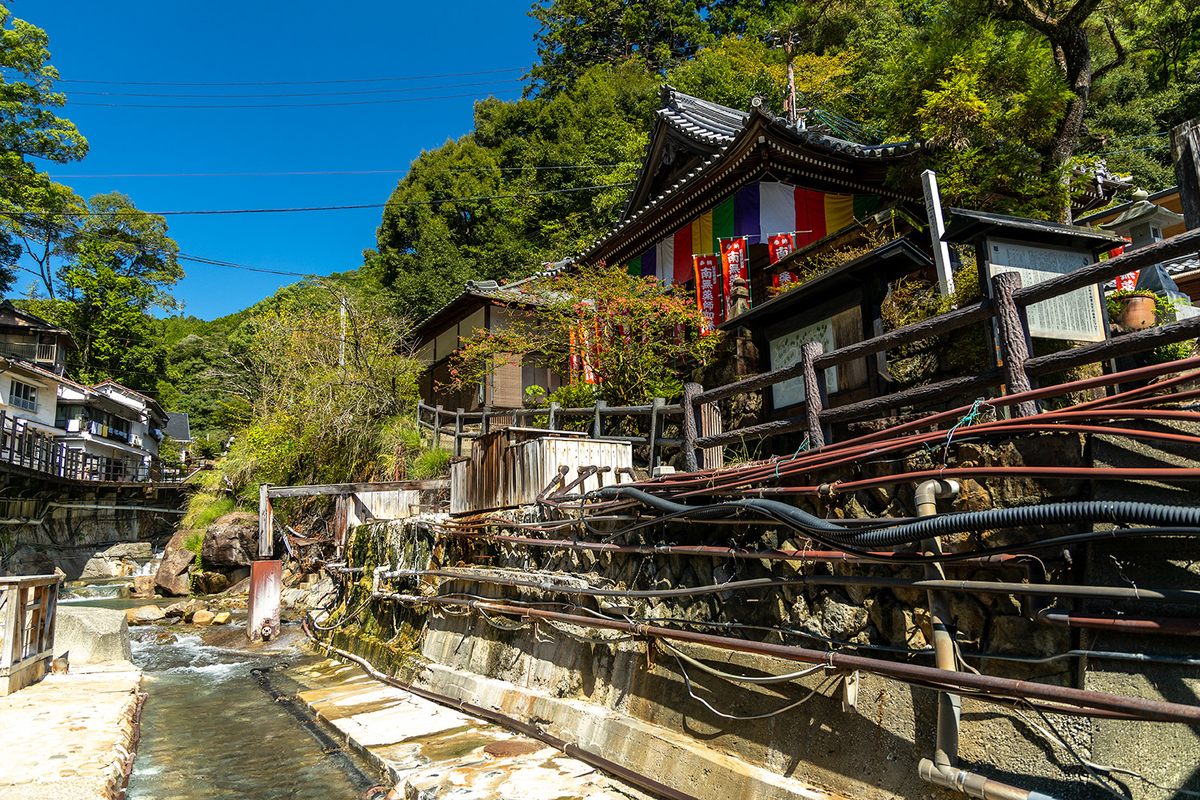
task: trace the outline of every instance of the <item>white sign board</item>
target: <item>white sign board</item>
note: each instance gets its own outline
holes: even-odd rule
[[[1097,285],[1092,285],[1027,307],[1026,311],[1031,337],[1075,341],[1103,341],[1105,337],[1106,311]],[[1027,244],[1009,240],[987,238],[987,274],[989,293],[991,276],[1014,271],[1021,276],[1022,287],[1027,287],[1076,270],[1094,262],[1090,253],[1069,248]]]
[[[769,342],[769,350],[771,369],[776,370],[799,362],[803,343],[812,341],[823,343],[826,354],[834,349],[833,324],[830,318],[811,325],[788,333]],[[805,396],[803,377],[801,376],[773,385],[773,404],[776,409],[804,402]],[[824,370],[827,393],[834,393],[837,389],[836,366]]]

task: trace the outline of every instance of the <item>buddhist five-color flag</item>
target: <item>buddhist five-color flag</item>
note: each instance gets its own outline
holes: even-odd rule
[[[702,314],[714,327],[724,321],[724,306],[719,287],[718,276],[721,272],[721,258],[714,254],[698,254],[693,257],[697,304]]]
[[[741,277],[748,291],[750,284],[747,263],[747,243],[745,237],[739,237],[721,241],[720,246],[723,280],[722,285],[725,297],[725,318],[732,316],[732,291],[734,278]]]
[[[769,243],[775,235],[791,233],[791,247],[793,251],[865,218],[880,207],[880,197],[827,193],[779,182],[765,181],[744,186],[737,194],[703,214],[629,263],[631,274],[657,278],[664,283],[684,283],[694,277],[693,255],[720,254],[720,241],[743,236],[749,244]]]

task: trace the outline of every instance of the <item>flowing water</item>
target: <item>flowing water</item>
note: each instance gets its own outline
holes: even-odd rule
[[[275,670],[286,664],[297,666],[321,660],[300,650],[302,636],[293,627],[278,642],[255,646],[246,641],[244,623],[204,630],[203,635],[187,628],[174,629],[167,641],[166,628],[152,626],[133,630],[133,661],[144,670],[144,690],[149,694],[142,714],[141,739],[128,788],[127,800],[172,800],[231,799],[362,800],[374,782],[371,770],[319,732],[319,725],[307,724],[292,713],[293,704],[278,701],[262,687],[252,670],[263,671],[279,693],[293,694],[296,686]],[[89,605],[125,608],[148,601],[93,600]]]

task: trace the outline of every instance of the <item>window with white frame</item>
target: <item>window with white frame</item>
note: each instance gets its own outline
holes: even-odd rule
[[[9,403],[14,406],[33,412],[37,412],[37,388],[14,379],[10,381]]]

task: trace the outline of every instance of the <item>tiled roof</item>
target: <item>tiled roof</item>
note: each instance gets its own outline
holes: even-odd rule
[[[748,115],[735,109],[682,93],[667,84],[662,90],[663,107],[658,110],[657,116],[665,124],[696,141],[711,145],[727,145],[745,126]]]

